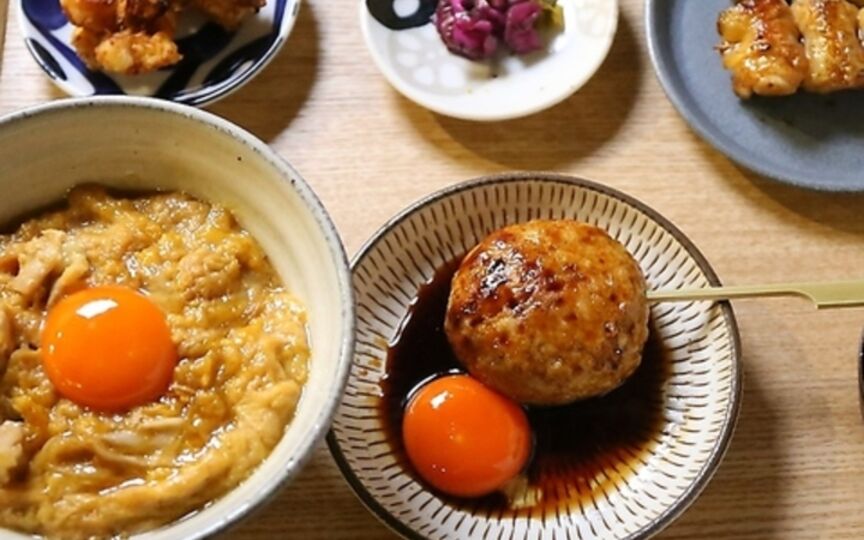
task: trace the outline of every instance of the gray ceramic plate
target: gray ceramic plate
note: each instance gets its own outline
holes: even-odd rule
[[[729,74],[722,67],[721,60],[714,48],[719,42],[715,21],[720,11],[732,4],[731,0],[646,0],[646,18],[649,49],[657,74],[671,101],[699,135],[733,160],[756,172],[783,182],[814,189],[834,191],[864,191],[864,91],[821,96],[803,94],[782,98],[759,98],[746,101],[739,100],[732,91]]]

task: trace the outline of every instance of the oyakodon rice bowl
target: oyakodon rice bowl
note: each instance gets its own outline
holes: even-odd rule
[[[225,208],[176,193],[116,199],[98,187],[73,189],[68,206],[24,222],[14,233],[0,236],[0,367],[6,368],[0,384],[0,526],[53,537],[89,537],[128,533],[169,522],[224,494],[239,483],[271,452],[293,414],[306,378],[309,353],[305,331],[306,310],[281,284],[259,246]],[[96,412],[59,396],[42,367],[40,333],[46,312],[72,291],[107,284],[121,285],[145,292],[164,311],[179,357],[169,389],[158,400],[119,414]]]
[[[0,245],[0,296],[7,327],[0,412],[5,448],[14,448],[21,437],[20,455],[7,451],[0,485],[0,539],[28,537],[12,529],[63,538],[120,535],[151,539],[203,538],[218,532],[270,498],[300,467],[326,429],[342,390],[352,347],[353,314],[346,261],[335,230],[318,201],[297,173],[249,134],[209,114],[166,103],[137,99],[100,98],[59,102],[0,119],[0,191],[0,223],[7,224]],[[140,291],[161,310],[178,354],[170,385],[153,401],[110,413],[77,404],[55,381],[39,347],[39,327],[68,300],[104,284]],[[105,182],[113,191],[88,188],[73,190],[67,206],[33,213],[61,201],[71,188],[93,181]],[[21,212],[32,216],[22,225]]]

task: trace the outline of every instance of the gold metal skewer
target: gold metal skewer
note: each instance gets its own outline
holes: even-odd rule
[[[727,300],[744,298],[794,296],[801,297],[811,300],[819,309],[864,306],[864,280],[838,282],[806,283],[744,286],[715,287],[650,291],[647,296],[649,301],[656,302],[714,300]]]

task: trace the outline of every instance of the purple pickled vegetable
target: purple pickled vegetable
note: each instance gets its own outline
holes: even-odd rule
[[[544,9],[541,0],[439,0],[435,16],[435,22],[437,30],[450,51],[473,60],[481,60],[491,58],[497,51],[500,43],[504,42],[511,51],[517,54],[525,54],[542,48],[543,43],[538,31],[539,22]]]
[[[497,49],[500,35],[506,21],[504,12],[497,10],[486,0],[440,0],[436,13],[435,22],[438,31],[449,50],[455,53],[473,60],[485,59],[493,56]],[[505,0],[491,0],[500,2]]]
[[[532,0],[528,0],[511,6],[507,13],[504,37],[506,43],[512,51],[518,54],[525,54],[538,50],[544,46],[537,29],[537,22],[542,12],[540,5]]]

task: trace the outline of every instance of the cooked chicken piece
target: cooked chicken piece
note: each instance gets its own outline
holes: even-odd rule
[[[10,313],[4,303],[0,301],[0,382],[2,380],[8,365],[9,357],[16,347],[14,330]],[[2,403],[0,403],[0,419],[4,418]]]
[[[59,298],[68,292],[83,285],[83,280],[91,270],[86,256],[64,244],[67,240],[67,233],[57,230],[47,230],[36,238],[18,245],[13,249],[6,252],[12,256],[18,271],[8,283],[8,287],[22,295],[26,300],[30,300],[41,290],[49,290],[47,307],[51,307]],[[0,357],[3,353],[3,306],[0,302]]]
[[[43,286],[50,275],[61,268],[63,262],[61,248],[65,233],[57,230],[47,230],[40,236],[24,244],[18,256],[19,262],[19,270],[17,275],[9,284],[10,288],[29,299]]]
[[[185,293],[187,299],[199,297],[204,298],[214,298],[222,294],[231,283],[237,283],[243,271],[239,261],[235,258],[227,258],[223,252],[214,249],[210,246],[202,245],[188,252],[178,263],[178,268],[182,269],[182,279],[178,279],[178,284]]]
[[[150,35],[143,32],[132,32],[127,30],[112,35],[97,46],[94,54],[97,66],[104,71],[131,75],[153,71],[178,63],[182,58],[176,44],[170,35],[160,32]]]
[[[159,20],[168,13],[179,11],[181,2],[177,0],[117,0],[117,4],[118,18],[121,22],[120,28],[150,29],[149,27],[154,24],[158,24]]]
[[[24,430],[22,424],[17,422],[5,421],[0,426],[0,486],[4,485],[9,482],[11,476],[15,470],[20,465],[23,454],[22,442],[24,435]]]
[[[151,71],[175,64],[182,58],[174,41],[175,21],[181,3],[176,0],[61,0],[61,5],[72,23],[77,26],[73,32],[72,41],[78,53],[89,67],[115,73],[134,74]]]
[[[8,242],[3,245],[0,245],[0,273],[10,274],[14,274],[17,272],[19,264],[17,254],[15,251],[8,248]]]
[[[258,10],[266,4],[266,0],[193,0],[192,4],[209,17],[222,26],[228,29],[233,29],[237,27],[246,16]]]
[[[60,4],[71,23],[79,27],[88,29],[94,32],[107,32],[116,29],[118,22],[118,15],[115,0],[60,0]]]
[[[51,307],[60,299],[67,294],[84,287],[84,278],[90,273],[90,265],[85,255],[80,252],[70,251],[64,253],[65,267],[61,275],[54,283],[50,292],[46,307]]]
[[[156,70],[178,63],[182,57],[174,40],[176,15],[187,6],[193,6],[227,29],[236,29],[245,17],[266,5],[266,0],[59,0],[64,11],[74,26],[72,42],[80,56],[91,69],[124,74],[137,74]]]
[[[4,303],[0,302],[0,377],[1,379],[7,362],[7,358],[12,352],[16,346],[11,317]]]
[[[103,71],[130,75],[153,71],[175,64],[183,59],[173,38],[176,24],[174,11],[168,11],[157,19],[148,22],[144,30],[136,30],[134,25],[120,31],[111,30],[100,32],[81,27],[74,29],[72,41],[78,53],[91,69],[98,69]]]
[[[75,49],[78,55],[90,69],[100,69],[96,59],[95,52],[96,48],[102,40],[102,35],[83,27],[76,27],[72,30],[71,39],[71,43]]]
[[[175,12],[179,10],[181,3],[177,0],[60,0],[60,4],[70,21],[75,25],[97,33],[104,34],[111,33],[125,29],[147,30],[161,18],[170,12]]]
[[[723,57],[724,66],[732,73],[733,89],[740,98],[750,98],[753,94],[769,96],[788,95],[795,93],[806,76],[808,68],[804,48],[800,42],[800,35],[786,0],[740,0],[736,5],[722,12],[718,20],[718,30],[723,39],[719,49]]]
[[[805,89],[812,92],[825,93],[864,86],[864,48],[858,38],[858,9],[845,0],[795,0],[791,8],[796,22],[804,37],[805,49],[809,64],[809,73],[803,84]]]

